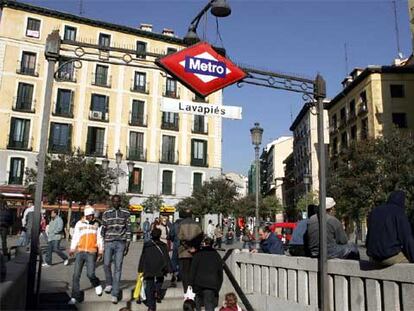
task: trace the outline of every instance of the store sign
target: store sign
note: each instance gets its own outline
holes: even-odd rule
[[[160,110],[166,112],[171,112],[184,113],[198,115],[209,116],[213,116],[234,119],[242,119],[242,108],[235,106],[226,106],[218,105],[203,103],[197,103],[190,101],[185,101],[174,99],[166,98],[162,98]]]
[[[205,42],[201,42],[192,46],[173,54],[171,54],[157,60],[157,64],[163,68],[171,75],[192,90],[202,96],[206,96],[229,85],[241,80],[246,77],[246,73],[239,68],[228,59],[215,51],[211,45]]]

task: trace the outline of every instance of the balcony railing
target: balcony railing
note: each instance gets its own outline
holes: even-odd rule
[[[23,175],[19,176],[10,176],[9,174],[8,183],[8,184],[13,185],[22,185],[23,183]]]
[[[368,106],[366,102],[362,102],[360,105],[358,112],[358,115],[362,115],[367,113],[368,111]]]
[[[178,164],[179,162],[179,154],[178,152],[168,151],[162,151],[160,155],[160,163],[173,164]]]
[[[17,140],[13,139],[9,134],[7,149],[21,150],[30,151],[32,150],[33,141],[33,137],[32,139],[24,140]]]
[[[169,120],[165,120],[164,115],[164,113],[161,120],[161,129],[178,131],[179,129],[179,117],[177,113],[176,115],[175,113],[174,118],[172,121],[169,117]]]
[[[13,100],[13,104],[12,109],[13,111],[17,111],[31,113],[35,113],[35,110],[36,100],[34,100],[30,101],[24,98],[14,97]]]
[[[331,126],[329,127],[329,131],[330,135],[335,135],[338,131],[338,129],[336,125]]]
[[[193,124],[192,133],[197,134],[208,134],[208,127],[207,125],[201,126],[197,126],[196,128]]]
[[[202,159],[191,158],[191,166],[206,167],[208,167],[208,155],[206,155],[206,158]]]
[[[135,184],[129,183],[128,188],[128,193],[133,193],[142,194],[143,192],[144,185],[142,179],[141,182],[139,184]]]
[[[345,128],[347,124],[347,119],[345,118],[344,118],[340,119],[340,120],[338,128],[341,129]]]
[[[163,96],[166,97],[178,99],[180,98],[179,90],[177,87],[176,90],[168,90],[165,85],[164,87]]]
[[[68,82],[72,82],[77,83],[76,74],[77,73],[74,68],[72,72],[70,72],[62,70],[58,71],[56,75],[55,74],[55,79],[58,81]]]
[[[175,184],[174,184],[171,182],[163,182],[165,183],[161,183],[161,194],[164,195],[175,195],[176,193],[175,188]]]
[[[60,154],[69,153],[71,150],[71,144],[69,143],[65,145],[61,145],[50,143],[48,148],[50,153],[56,153]]]
[[[350,111],[348,117],[348,123],[350,123],[354,121],[355,119],[356,121],[356,114],[354,110],[352,111]]]
[[[131,88],[131,92],[136,92],[145,94],[149,94],[149,82],[146,82],[146,83],[142,85],[138,84],[137,83],[136,85],[134,80],[132,80]]]
[[[147,150],[142,148],[130,147],[128,148],[127,146],[127,158],[128,160],[137,161],[147,161]]]
[[[87,141],[85,151],[85,155],[95,157],[104,157],[106,149],[104,143],[102,142],[93,142]]]
[[[129,117],[129,124],[130,126],[134,126],[147,127],[147,115],[138,114],[130,112]]]
[[[105,113],[101,111],[91,111],[93,110],[89,111],[89,119],[91,120],[107,122],[109,121],[109,113]]]
[[[70,107],[63,107],[56,102],[54,102],[54,108],[51,115],[56,116],[69,118],[73,118],[74,117],[73,110],[74,106],[72,102],[69,106]],[[65,108],[67,109],[64,109]]]
[[[112,78],[113,77],[102,74],[92,73],[92,85],[109,88],[111,88],[111,84]]]
[[[18,74],[34,76],[34,77],[38,77],[39,75],[38,71],[39,67],[39,64],[38,64],[34,67],[28,67],[24,65],[21,61],[18,61],[16,73]]]

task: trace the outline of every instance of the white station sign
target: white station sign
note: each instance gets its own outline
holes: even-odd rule
[[[185,101],[174,99],[166,98],[162,98],[161,103],[161,111],[168,112],[172,112],[192,114],[196,115],[211,116],[221,117],[233,119],[242,119],[242,108],[235,106],[221,106],[212,104],[204,103],[197,103],[190,101]]]

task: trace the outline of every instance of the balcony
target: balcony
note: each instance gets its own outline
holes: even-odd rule
[[[174,184],[171,182],[163,182],[165,183],[161,183],[161,194],[164,195],[172,195],[172,196],[176,195],[176,193],[175,184]]]
[[[28,101],[27,99],[16,97],[13,98],[13,103],[12,110],[14,111],[30,113],[35,113],[36,100]]]
[[[179,162],[179,154],[178,152],[168,151],[162,151],[160,155],[160,163],[171,164],[175,164],[176,166]]]
[[[355,111],[350,111],[348,117],[348,123],[350,123],[356,120],[356,115]]]
[[[170,90],[166,89],[166,86],[164,86],[163,96],[166,97],[177,99],[181,98],[180,97],[179,91],[178,88],[174,90]]]
[[[23,64],[19,61],[18,62],[16,73],[18,74],[31,76],[38,77],[39,77],[38,68],[39,68],[39,64],[38,64],[34,67],[28,67]]]
[[[338,130],[337,126],[335,125],[329,127],[329,131],[330,135],[334,135],[337,134]]]
[[[208,167],[208,155],[205,156],[207,157],[203,159],[199,159],[191,158],[191,166],[206,167]]]
[[[145,94],[149,94],[149,82],[147,82],[143,85],[135,84],[135,82],[136,81],[132,80],[132,85],[130,90],[131,92],[135,92]]]
[[[369,111],[368,110],[367,102],[362,102],[360,105],[358,112],[359,117],[360,116],[365,114]]]
[[[28,151],[32,151],[33,139],[33,137],[30,141],[28,140],[16,140],[11,137],[9,134],[7,149],[18,150]]]
[[[192,132],[194,134],[200,134],[207,135],[208,133],[208,126],[205,125],[203,126],[194,127],[193,125]]]
[[[71,149],[71,145],[70,143],[66,145],[61,145],[50,143],[48,149],[49,153],[54,153],[61,154],[70,153]]]
[[[209,99],[205,97],[197,96],[199,95],[194,95],[192,101],[200,103],[209,103]]]
[[[23,175],[19,176],[9,176],[8,180],[8,184],[11,185],[23,185]]]
[[[138,184],[131,184],[131,182],[128,186],[128,193],[142,194],[143,192],[143,183],[142,181]]]
[[[64,105],[59,104],[56,102],[54,102],[54,108],[52,112],[52,114],[53,116],[69,118],[73,118],[74,116],[73,112],[74,106],[72,102],[68,107],[64,107]]]
[[[92,73],[92,85],[98,86],[100,87],[111,88],[111,83],[112,77],[110,76],[108,77],[107,75],[103,74]]]
[[[179,131],[179,123],[178,118],[177,116],[174,120],[174,122],[165,122],[163,119],[161,122],[161,129],[168,130]]]
[[[89,111],[89,120],[105,122],[109,122],[109,113],[105,113],[101,111]]]
[[[134,126],[147,127],[147,118],[146,114],[145,116],[143,115],[130,112],[129,115],[129,124],[130,126]]]
[[[86,143],[85,154],[86,156],[95,157],[105,157],[106,150],[105,146],[103,142],[99,142],[87,141]]]
[[[339,124],[338,129],[342,129],[346,127],[347,123],[347,120],[348,119],[344,118],[340,120]]]
[[[127,147],[127,160],[137,161],[141,161],[143,162],[147,161],[147,150],[142,148],[138,148],[134,147],[130,148]]]
[[[55,80],[61,82],[71,82],[76,83],[77,81],[76,77],[76,73],[74,69],[72,70],[74,71],[70,72],[62,70],[58,71],[55,76]]]

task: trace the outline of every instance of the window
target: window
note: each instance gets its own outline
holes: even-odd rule
[[[162,129],[173,130],[179,130],[179,117],[178,113],[170,112],[163,112],[162,117],[162,122],[161,127]]]
[[[193,191],[196,190],[200,189],[202,186],[202,180],[203,174],[201,173],[194,173],[193,176]]]
[[[64,40],[76,41],[76,37],[77,31],[75,27],[69,26],[66,25],[64,29]]]
[[[351,102],[349,104],[349,117],[351,118],[355,116],[355,109],[356,105],[355,104],[355,100],[351,100]]]
[[[167,195],[172,195],[173,193],[173,172],[168,170],[164,170],[162,176],[162,194]]]
[[[401,98],[405,97],[404,86],[405,85],[398,85],[392,84],[390,85],[390,89],[391,97],[394,98]]]
[[[137,41],[136,46],[136,57],[141,59],[145,59],[146,58],[147,42]]]
[[[108,115],[109,97],[102,95],[96,94],[92,94],[91,101],[90,118],[94,120],[108,121]]]
[[[333,140],[332,145],[332,155],[335,156],[336,156],[338,152],[338,147],[337,149],[338,144],[338,140],[336,136]]]
[[[17,110],[26,111],[30,111],[34,112],[34,108],[32,107],[33,95],[33,90],[34,86],[31,84],[19,82],[18,87],[17,96],[15,108]]]
[[[22,58],[20,63],[20,67],[18,73],[27,75],[31,75],[36,76],[38,75],[36,71],[36,54],[32,52],[23,52],[22,54]]]
[[[343,132],[341,135],[341,148],[342,150],[347,148],[348,146],[348,141],[347,132]]]
[[[368,118],[366,118],[361,120],[361,131],[360,136],[361,134],[361,139],[364,140],[368,138]]]
[[[173,136],[163,135],[162,138],[162,147],[161,162],[175,164],[177,161],[175,153],[175,137]]]
[[[207,130],[205,122],[205,117],[201,115],[194,115],[194,117],[193,132],[196,133],[207,134]]]
[[[27,24],[26,35],[28,37],[39,38],[40,36],[40,20],[32,18],[28,18]]]
[[[193,101],[198,102],[208,102],[208,100],[204,97],[200,95],[196,94],[195,94],[193,98]]]
[[[57,74],[57,78],[60,80],[75,82],[76,82],[75,76],[74,73],[74,63],[72,62],[64,64],[67,60],[68,59],[64,59],[60,61],[59,62],[59,68],[60,68]]]
[[[145,102],[140,100],[133,100],[132,103],[132,109],[131,114],[130,125],[137,126],[146,126],[144,120],[144,110]]]
[[[407,128],[407,122],[406,113],[392,113],[392,121],[394,125],[395,125],[399,128]]]
[[[104,156],[104,141],[105,129],[101,128],[93,127],[88,127],[88,130],[86,146],[86,155],[91,156]]]
[[[130,132],[129,139],[129,145],[128,156],[130,160],[139,161],[145,161],[144,142],[144,134],[140,132]]]
[[[341,107],[340,114],[341,123],[346,121],[346,110],[344,106],[342,109]]]
[[[101,33],[99,35],[99,43],[98,43],[101,48],[108,48],[110,47],[110,43],[111,37],[109,34],[105,34]]]
[[[140,72],[135,72],[134,80],[133,91],[136,91],[145,93],[146,91],[146,73]]]
[[[357,136],[357,126],[355,125],[351,127],[351,129],[350,136],[352,140],[355,140]]]
[[[175,48],[168,47],[167,50],[167,55],[176,53],[177,51],[177,49]]]
[[[25,159],[23,158],[18,158],[14,157],[10,159],[9,182],[7,183],[17,185],[22,185],[23,183],[24,171]]]
[[[191,155],[192,153],[191,161],[191,165],[196,166],[206,166],[207,164],[207,141],[193,139],[192,142]]]
[[[337,116],[335,113],[332,117],[332,125],[335,130],[337,127]]]
[[[15,149],[28,149],[29,142],[30,120],[12,117],[11,120],[11,124],[9,138],[9,143],[8,148]]]
[[[71,142],[72,126],[69,124],[58,123],[52,122],[51,125],[49,141],[49,151],[56,153],[65,153],[71,151]]]
[[[65,89],[58,89],[57,98],[54,115],[66,117],[73,117],[73,91]]]
[[[166,83],[166,88],[165,93],[164,95],[168,97],[177,98],[178,98],[177,89],[177,81],[171,78],[167,78]]]
[[[97,65],[96,67],[96,71],[94,77],[94,82],[93,84],[100,86],[102,86],[109,87],[110,85],[108,81],[108,66],[101,65]]]
[[[133,193],[142,193],[142,169],[140,168],[134,168],[129,178],[129,183],[128,192]]]

